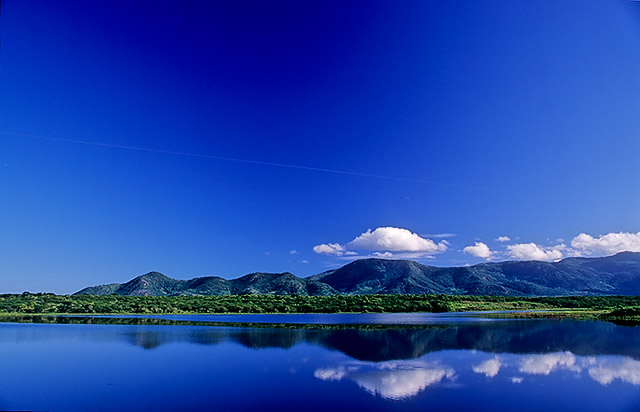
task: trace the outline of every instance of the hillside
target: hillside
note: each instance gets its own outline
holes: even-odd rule
[[[75,294],[98,295],[112,294],[146,296],[204,295],[257,294],[304,295],[359,294],[446,294],[469,295],[545,296],[575,295],[640,295],[640,253],[624,252],[612,256],[596,258],[568,258],[559,262],[515,261],[484,263],[472,266],[444,268],[424,265],[417,262],[404,260],[365,259],[352,262],[336,270],[329,271],[306,278],[300,278],[290,273],[255,273],[229,280],[218,277],[205,277],[186,280],[175,280],[157,272],[153,272],[137,277],[126,283],[95,286],[83,289]]]
[[[290,273],[271,274],[267,273],[254,273],[230,280],[214,276],[195,278],[188,280],[176,280],[157,272],[151,272],[135,278],[128,282],[121,284],[112,284],[88,287],[75,293],[77,295],[106,295],[113,294],[127,296],[158,296],[199,295],[203,296],[214,295],[259,294],[292,295],[309,295],[320,296],[336,294],[337,292],[328,284],[308,278],[299,278]]]

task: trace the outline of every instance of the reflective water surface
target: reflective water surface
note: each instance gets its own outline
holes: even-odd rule
[[[361,410],[526,411],[640,411],[640,328],[593,321],[511,320],[492,320],[472,315],[409,315],[378,315],[375,323],[366,315],[351,315],[346,325],[324,326],[304,318],[290,325],[286,317],[271,315],[267,318],[232,317],[233,322],[270,322],[279,324],[254,327],[211,326],[205,322],[221,321],[210,317],[166,317],[191,323],[165,325],[0,323],[0,410],[86,411],[91,410],[226,410]]]

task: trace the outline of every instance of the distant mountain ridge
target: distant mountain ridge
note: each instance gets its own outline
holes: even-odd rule
[[[252,294],[311,295],[354,294],[449,294],[466,295],[545,296],[572,295],[640,295],[640,252],[622,252],[612,256],[595,258],[567,258],[558,262],[522,261],[493,262],[461,267],[434,267],[407,260],[364,259],[354,261],[340,268],[302,279],[290,273],[254,273],[230,280],[215,276],[201,277],[188,280],[176,280],[157,272],[151,272],[137,277],[126,283],[94,286],[80,290],[75,294],[94,295],[105,295],[109,294],[141,296],[213,295]]]
[[[122,284],[112,284],[87,287],[75,293],[77,295],[107,295],[112,294],[130,296],[142,296],[209,295],[258,294],[303,295],[326,295],[338,293],[327,284],[307,278],[300,278],[290,273],[254,273],[230,280],[214,276],[201,277],[188,280],[181,280],[173,279],[158,272],[149,272]]]

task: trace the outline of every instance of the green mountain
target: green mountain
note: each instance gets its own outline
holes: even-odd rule
[[[329,295],[337,293],[332,287],[324,283],[307,278],[299,278],[290,273],[271,274],[267,273],[252,273],[236,279],[229,280],[214,276],[196,278],[188,280],[176,280],[157,272],[151,272],[135,278],[123,284],[112,284],[89,287],[74,293],[78,295],[106,295],[111,294],[133,296],[142,296],[215,295],[250,294],[301,295]]]
[[[342,293],[388,293],[429,293],[530,296],[528,295],[588,295],[617,294],[636,295],[640,294],[640,253],[623,252],[613,256],[598,258],[568,258],[559,262],[513,261],[486,263],[465,267],[441,268],[422,265],[416,262],[373,259],[355,261],[322,278],[323,281]]]
[[[558,262],[514,261],[484,263],[472,266],[444,268],[424,265],[413,261],[401,260],[367,259],[357,260],[340,268],[306,278],[300,278],[290,273],[252,273],[236,279],[227,280],[220,277],[204,277],[187,280],[175,280],[157,272],[153,272],[137,277],[126,283],[95,286],[83,289],[75,294],[102,295],[109,294],[159,296],[189,295],[269,294],[292,295],[370,294],[455,294],[528,296],[543,295],[640,295],[640,253],[622,252],[612,256],[596,258],[568,258]]]

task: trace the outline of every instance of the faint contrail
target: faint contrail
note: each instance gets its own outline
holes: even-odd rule
[[[334,169],[330,169],[299,165],[244,159],[185,152],[167,150],[144,147],[105,143],[75,139],[54,137],[1,131],[0,134],[13,136],[52,141],[87,145],[136,151],[184,156],[251,164],[271,166],[313,171],[380,179],[400,181],[435,185],[491,191],[497,190],[495,189],[486,188],[475,186],[442,182],[429,180],[399,177],[364,173]]]

